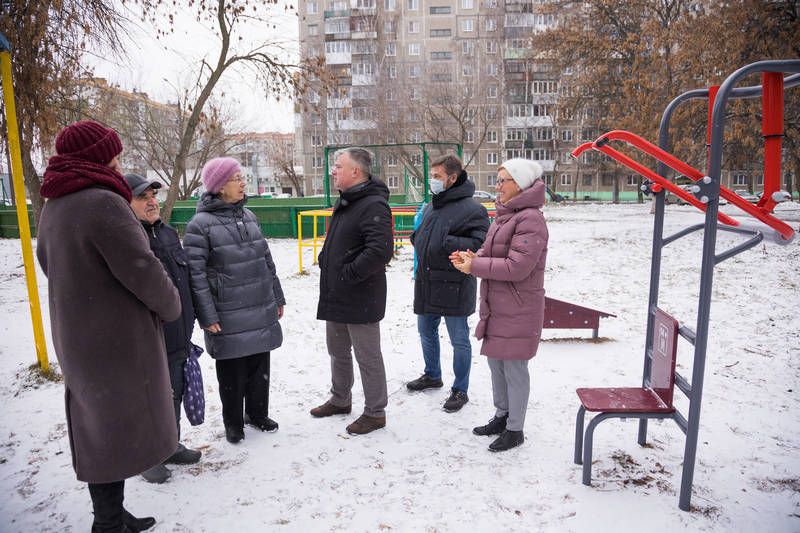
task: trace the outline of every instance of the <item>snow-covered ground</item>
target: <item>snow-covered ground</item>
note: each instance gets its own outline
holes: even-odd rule
[[[491,439],[472,435],[471,427],[485,423],[493,414],[489,371],[475,341],[469,403],[457,414],[442,411],[446,390],[409,394],[403,384],[419,375],[424,367],[412,307],[411,250],[402,248],[388,270],[389,298],[381,335],[390,393],[386,428],[366,436],[349,437],[343,428],[357,415],[363,398],[358,377],[354,389],[354,414],[314,420],[307,411],[327,399],[329,368],[323,325],[315,319],[319,274],[305,251],[306,274],[298,274],[297,241],[270,240],[288,303],[283,321],[285,344],[273,353],[270,413],[281,425],[277,433],[265,434],[246,428],[246,440],[235,446],[225,442],[213,362],[207,355],[201,359],[207,392],[207,422],[197,427],[183,426],[184,442],[205,454],[198,465],[172,467],[173,477],[163,485],[150,485],[137,476],[126,483],[126,506],[135,514],[156,516],[155,531],[194,532],[259,531],[611,531],[798,532],[800,523],[800,239],[787,246],[765,243],[719,265],[716,269],[705,387],[691,513],[677,509],[684,437],[674,422],[650,423],[649,447],[637,446],[635,420],[602,422],[595,433],[593,487],[581,485],[581,467],[572,462],[577,403],[576,386],[637,386],[641,379],[652,226],[649,205],[547,205],[545,210],[551,235],[546,282],[547,295],[618,315],[600,322],[601,343],[588,342],[591,331],[548,330],[532,365],[532,393],[522,447],[497,455],[486,450]],[[1,240],[0,245],[0,489],[0,531],[87,531],[92,521],[86,485],[75,481],[65,429],[62,384],[30,380],[28,367],[35,359],[19,240]],[[694,328],[699,287],[700,235],[692,235],[666,248],[660,307]],[[701,220],[701,215],[690,207],[668,206],[667,233]],[[45,277],[38,277],[51,362],[56,360],[50,340]],[[796,229],[800,220],[799,204],[781,205],[776,212]],[[678,371],[691,378],[691,353],[682,342]],[[450,346],[443,338],[443,365],[446,383],[452,380]],[[742,238],[720,232],[718,251]],[[685,412],[685,398],[677,391],[678,405]],[[194,339],[202,345],[202,333],[197,327]]]

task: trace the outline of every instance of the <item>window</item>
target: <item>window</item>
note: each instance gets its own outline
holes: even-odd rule
[[[421,142],[421,136],[420,132],[416,131],[411,133],[409,137],[409,141],[413,143],[417,143]]]
[[[466,56],[472,56],[474,52],[474,43],[471,41],[466,41],[462,43],[462,54]]]
[[[463,65],[462,68],[462,76],[467,77],[471,77],[473,74],[473,69],[472,65]]]
[[[474,28],[474,21],[471,19],[463,19],[462,22],[461,27],[462,31],[467,32],[472,32]]]
[[[498,68],[497,70],[497,65],[493,63],[489,63],[491,64],[487,64],[487,75],[492,76],[496,76],[497,74]]]
[[[557,82],[553,81],[534,81],[531,85],[531,92],[534,94],[555,94],[557,91]]]
[[[595,131],[592,129],[583,129],[582,132],[582,139],[580,140],[586,141],[590,141],[595,139]]]
[[[614,176],[609,174],[603,174],[601,178],[602,185],[608,187],[613,186],[616,181]]]
[[[497,107],[495,106],[491,106],[486,108],[486,119],[489,120],[493,120],[497,118],[498,114]]]
[[[372,67],[373,67],[372,63],[352,63],[352,73],[356,75],[368,75],[372,74]]]
[[[568,164],[572,163],[572,157],[570,152],[561,152],[560,155],[560,160],[562,164]]]
[[[734,174],[733,179],[733,185],[736,186],[746,186],[747,184],[747,176],[744,174]]]
[[[498,94],[498,87],[493,85],[492,85],[487,88],[487,96],[490,98],[496,98]]]
[[[420,66],[418,65],[410,65],[409,68],[409,78],[418,78],[420,73]]]
[[[497,131],[493,130],[489,130],[491,131],[487,131],[486,139],[487,143],[496,143],[498,142],[498,138]]]
[[[535,128],[534,132],[534,136],[536,140],[552,140],[553,136],[553,128]]]
[[[494,31],[496,30],[497,24],[495,19],[487,19],[485,22],[485,29],[487,32]]]
[[[396,175],[391,175],[387,177],[387,186],[390,188],[395,188],[395,189],[399,187],[399,177]]]
[[[419,33],[420,29],[420,22],[418,21],[409,21],[408,24],[408,33]]]
[[[420,55],[420,44],[418,43],[410,43],[409,46],[408,50],[408,54],[411,56],[416,56]]]
[[[394,11],[395,9],[395,0],[384,0],[384,10],[387,11]]]
[[[451,35],[451,29],[431,29],[430,32],[430,36],[433,37],[450,37]]]
[[[350,41],[330,41],[325,43],[325,49],[326,53],[350,53]]]
[[[387,56],[396,56],[396,44],[388,44],[386,45],[385,54]]]
[[[397,76],[397,70],[396,65],[389,65],[387,70],[389,79],[390,78],[396,78]]]
[[[581,157],[583,158],[583,163],[592,163],[594,159],[593,155],[591,151],[587,151],[583,153]]]
[[[312,159],[312,168],[323,168],[324,164],[322,156],[313,156]]]
[[[552,158],[551,151],[548,149],[533,149],[532,152],[532,158],[535,160],[551,160]]]
[[[627,178],[627,186],[631,186],[636,187],[638,186],[638,176],[634,175],[628,175]]]
[[[571,130],[562,130],[562,134],[561,136],[563,141],[572,141],[573,139],[573,131]]]
[[[763,186],[764,182],[764,180],[763,175],[758,175],[757,178],[757,185],[762,186]]]
[[[561,185],[571,185],[571,176],[570,174],[562,173],[561,176]]]
[[[593,179],[592,174],[583,174],[582,185],[585,186],[591,186],[592,184]]]
[[[308,25],[308,35],[311,36],[316,36],[319,34],[318,29],[319,31],[318,25],[314,24],[315,25]]]
[[[339,11],[346,10],[347,8],[347,2],[342,0],[336,0],[338,1],[334,1],[330,2],[329,6],[329,10],[335,11]]]
[[[419,87],[412,87],[411,90],[410,95],[410,99],[413,100],[420,100],[421,96],[421,92]]]
[[[452,57],[452,52],[447,51],[445,52],[431,52],[431,60],[450,60]]]
[[[491,153],[487,153],[487,159],[486,163],[492,165],[497,165],[498,161],[498,154],[495,152],[489,152]]]
[[[464,139],[466,143],[474,143],[474,132],[470,130],[465,132],[465,139]]]
[[[485,0],[485,7],[488,8],[495,8],[499,5],[498,4],[497,0]]]
[[[322,144],[322,136],[317,134],[317,135],[312,134],[311,137],[311,146],[321,146]]]
[[[450,14],[452,9],[448,6],[432,6],[429,11],[431,15],[440,14]]]
[[[485,45],[486,47],[486,53],[488,54],[492,54],[497,53],[498,49],[498,43],[495,41],[486,41]]]
[[[419,0],[408,0],[408,10],[410,10],[414,11],[419,9]]]
[[[422,164],[422,155],[420,154],[412,154],[411,157],[411,164],[417,166]]]
[[[394,21],[385,21],[384,24],[384,30],[386,34],[395,34],[396,32],[396,26]]]
[[[546,173],[542,176],[547,186],[552,186],[553,182],[552,174],[548,173]]]
[[[307,2],[306,5],[306,12],[309,14],[313,14],[318,13],[318,4],[315,2]]]
[[[318,125],[322,123],[321,116],[317,113],[313,113],[311,116],[311,124],[314,125]]]
[[[491,174],[487,176],[487,187],[496,187],[497,179],[497,178],[496,174]]]
[[[420,120],[420,115],[418,111],[414,110],[413,110],[409,112],[408,117],[408,121],[411,122],[419,122]]]
[[[462,0],[462,9],[473,9],[474,5],[474,0]]]
[[[352,110],[353,119],[358,120],[371,120],[373,117],[373,107],[354,107]]]
[[[396,93],[394,88],[389,88],[386,93],[386,100],[388,101],[392,101],[396,100]]]
[[[472,98],[474,95],[474,88],[470,85],[468,86],[464,86],[463,89],[463,93],[466,98]]]
[[[392,155],[387,156],[387,166],[392,167],[398,166],[397,165],[397,156],[392,154]]]
[[[326,34],[345,33],[349,33],[350,29],[350,25],[349,20],[330,20],[325,23],[325,30]]]

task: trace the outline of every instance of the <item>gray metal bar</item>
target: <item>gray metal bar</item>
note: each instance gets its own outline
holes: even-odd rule
[[[715,259],[715,250],[717,231],[718,200],[712,200],[707,206],[706,213],[696,334],[694,362],[692,380],[693,394],[690,400],[679,502],[679,509],[690,511],[691,493],[696,455],[705,368],[705,364],[709,327],[709,321]],[[719,88],[712,110],[708,176],[712,179],[712,197],[718,197],[720,183],[725,115],[727,101],[735,96],[735,86],[738,81],[751,73],[768,72],[787,72],[800,73],[800,60],[784,60],[782,61],[762,61],[742,67],[728,77]]]
[[[746,241],[727,250],[715,256],[714,261],[715,265],[727,259],[745,251],[755,246],[763,240],[763,234],[760,232],[755,232],[755,235]]]
[[[690,328],[682,324],[679,327],[679,334],[691,344],[695,346],[695,341],[696,335],[694,331]]]
[[[675,384],[687,397],[691,398],[692,393],[692,389],[691,385],[683,376],[676,372],[675,375]]]
[[[582,464],[582,451],[585,408],[582,404],[578,410],[576,421],[575,445],[574,458],[575,464]]]
[[[704,224],[700,223],[695,225],[690,226],[668,237],[663,240],[663,245],[665,246],[668,244],[689,234],[704,228]]]
[[[683,415],[677,410],[673,414],[673,418],[677,424],[684,434],[686,434],[688,425],[687,421]]]

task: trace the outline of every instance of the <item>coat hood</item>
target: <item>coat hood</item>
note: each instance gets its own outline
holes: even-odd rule
[[[248,198],[246,194],[241,201],[232,204],[221,200],[217,195],[208,192],[204,192],[198,201],[196,209],[196,213],[205,212],[220,212],[228,210],[232,211],[237,208],[241,210],[247,202]]]
[[[351,203],[356,201],[366,196],[377,195],[381,196],[388,201],[390,193],[388,187],[380,180],[370,175],[369,179],[340,192],[340,196],[335,205],[334,210],[345,207]]]

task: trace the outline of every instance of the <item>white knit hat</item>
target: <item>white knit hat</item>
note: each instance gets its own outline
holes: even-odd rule
[[[540,164],[534,161],[521,158],[514,158],[504,162],[499,168],[505,169],[511,176],[520,189],[524,190],[532,186],[535,181],[541,177],[543,170]]]

